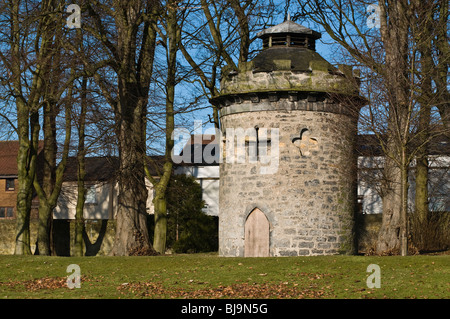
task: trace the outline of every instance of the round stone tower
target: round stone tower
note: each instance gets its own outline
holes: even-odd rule
[[[288,20],[257,34],[263,43],[263,50],[251,61],[240,65],[238,70],[226,67],[222,69],[221,94],[211,99],[212,103],[220,108],[222,159],[220,166],[219,216],[219,255],[224,256],[282,256],[323,255],[354,252],[353,225],[356,200],[356,160],[354,149],[357,131],[357,120],[361,101],[359,97],[357,79],[349,68],[342,66],[335,68],[315,51],[315,41],[321,37],[319,33]]]

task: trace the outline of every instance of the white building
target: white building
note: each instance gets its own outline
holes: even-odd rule
[[[381,184],[383,177],[384,157],[376,139],[373,135],[360,135],[358,139],[357,154],[358,152],[358,203],[360,208],[360,212],[364,214],[382,214]],[[445,136],[441,136],[430,142],[428,162],[429,168],[429,179],[428,188],[429,196],[429,210],[433,212],[450,212],[450,145]],[[410,162],[408,200],[410,212],[414,210],[415,192],[415,161]]]

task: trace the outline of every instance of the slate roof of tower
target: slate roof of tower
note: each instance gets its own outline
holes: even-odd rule
[[[321,34],[320,33],[303,26],[292,21],[288,20],[287,21],[264,30],[258,33],[257,32],[257,37],[262,37],[270,34],[291,33],[310,35],[314,38],[317,39],[321,38]]]
[[[319,61],[327,65],[329,73],[330,72],[337,70],[318,53],[314,51],[295,47],[274,47],[269,50],[264,50],[257,55],[253,60],[254,66],[254,70],[258,72],[268,72],[280,69],[278,68],[275,62],[277,60],[287,60],[291,61],[291,71],[311,71],[310,61]]]

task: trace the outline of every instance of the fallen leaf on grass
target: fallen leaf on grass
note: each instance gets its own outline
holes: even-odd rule
[[[275,283],[244,283],[234,284],[227,286],[207,287],[193,290],[174,287],[164,287],[161,283],[139,282],[137,283],[132,283],[126,286],[120,286],[116,288],[123,294],[130,293],[135,295],[153,298],[164,298],[169,295],[172,298],[235,298],[256,299],[279,298],[288,298],[292,299],[297,298],[319,298],[324,297],[332,291],[321,289],[314,286],[307,288],[302,288],[295,284],[291,285],[287,282]]]
[[[43,289],[47,289],[52,290],[62,288],[67,288],[67,277],[45,277],[41,278],[24,281],[12,281],[8,282],[0,283],[0,285],[4,285],[11,288],[24,287],[29,291],[35,291]],[[81,282],[92,281],[82,276],[81,278]]]

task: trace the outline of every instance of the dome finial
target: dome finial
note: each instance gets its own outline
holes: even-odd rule
[[[288,21],[292,20],[290,18],[290,12],[288,12],[287,15],[287,21]]]

